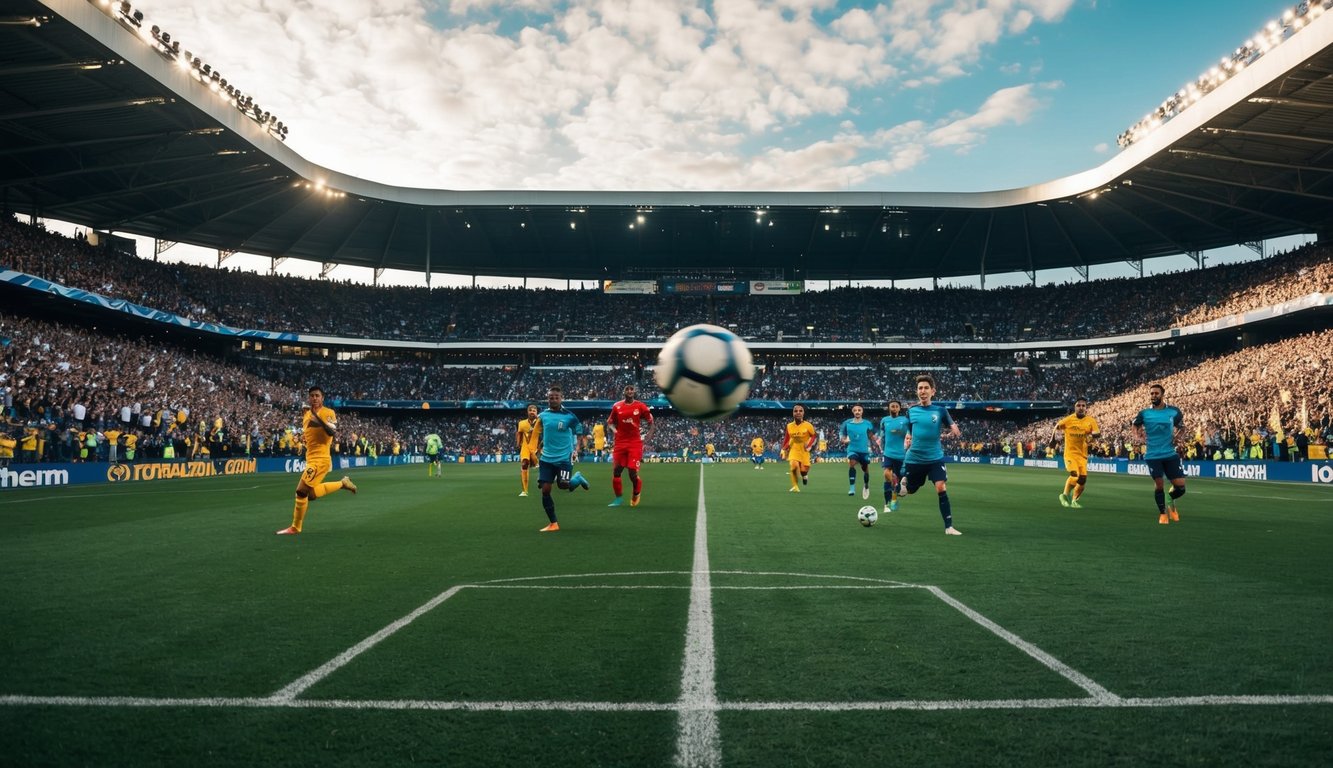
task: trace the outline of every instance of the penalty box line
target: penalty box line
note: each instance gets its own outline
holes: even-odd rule
[[[117,696],[52,696],[0,695],[0,706],[45,706],[87,708],[210,708],[396,711],[524,712],[680,712],[687,708],[699,711],[700,702],[613,702],[540,700],[518,701],[289,699],[265,697],[168,698]],[[1153,697],[1125,697],[1106,702],[1088,698],[843,701],[720,701],[702,706],[714,712],[813,712],[1106,709],[1212,707],[1235,706],[1333,706],[1333,695],[1312,694],[1308,695],[1220,695]]]
[[[1085,691],[1096,701],[1115,702],[1118,697],[1088,677],[982,615],[937,587],[900,584],[863,585],[811,585],[711,586],[709,576],[706,533],[697,533],[693,582],[690,586],[654,585],[569,585],[467,584],[455,586],[439,594],[403,617],[388,625],[270,696],[273,701],[290,701],[370,649],[463,590],[469,588],[511,589],[691,589],[691,626],[687,631],[687,661],[693,662],[683,673],[685,686],[698,711],[707,713],[716,700],[711,681],[714,675],[715,657],[712,648],[712,611],[710,593],[712,589],[779,590],[802,589],[884,589],[923,588],[973,621]],[[706,531],[706,513],[701,484],[697,531]],[[705,718],[703,741],[716,743]]]

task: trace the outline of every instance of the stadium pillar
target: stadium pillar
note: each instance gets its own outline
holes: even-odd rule
[[[425,254],[425,276],[426,286],[429,292],[431,285],[431,239],[433,223],[428,211],[427,220]]]
[[[1205,258],[1202,251],[1189,251],[1185,253],[1195,262],[1197,268],[1202,269],[1205,265]]]

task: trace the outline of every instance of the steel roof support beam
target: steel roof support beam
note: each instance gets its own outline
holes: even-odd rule
[[[230,197],[251,192],[256,188],[283,178],[277,176],[266,179],[247,183],[243,185],[232,187],[213,195],[143,212],[132,217],[120,220],[111,225],[114,228],[132,221],[141,221],[150,217],[173,212],[177,210],[203,204]],[[228,215],[237,211],[258,203],[286,190],[284,188],[272,193],[249,201],[245,204],[225,212],[222,216]],[[179,238],[186,239],[199,227],[195,227],[178,234]],[[213,216],[214,221],[221,216]]]
[[[1102,201],[1107,204],[1115,207],[1123,214],[1129,217],[1161,239],[1170,243],[1181,252],[1187,250],[1186,246],[1178,241],[1172,236],[1162,231],[1143,219],[1130,208],[1120,204],[1111,196],[1103,196]],[[1147,196],[1139,195],[1140,199],[1151,201]],[[1121,189],[1129,190],[1128,186]]]
[[[44,117],[54,115],[118,109],[123,107],[157,105],[167,104],[168,98],[159,96],[122,99],[104,102],[94,102],[64,107],[0,114],[0,122],[21,120],[36,117]]]
[[[225,151],[178,157],[151,159],[105,165],[95,165],[46,174],[6,179],[0,179],[0,185],[32,183],[39,183],[59,178],[130,168],[139,168],[150,165],[157,165],[171,163],[178,163],[212,158],[229,154],[245,154],[240,151]]]
[[[275,256],[271,258],[270,275],[276,275],[278,266],[285,262],[289,258],[285,256]]]
[[[1200,202],[1221,208],[1240,211],[1304,228],[1308,228],[1311,224],[1256,210],[1235,204],[1141,183],[1136,183],[1135,190],[1144,189]],[[1212,221],[1205,219],[1185,210],[1161,201],[1156,202],[1189,217],[1200,223],[1232,235],[1231,230]]]
[[[220,268],[225,261],[237,252],[236,250],[222,249],[217,249],[218,254],[217,267]]]
[[[236,175],[264,169],[268,164],[257,164],[241,169],[232,169],[180,179],[175,179],[118,189],[112,192],[80,198],[64,203],[51,206],[47,211],[55,211],[108,199],[124,198],[127,194],[135,194],[166,187],[191,184],[216,177]]]
[[[1209,127],[1201,130],[1215,135],[1223,134],[1259,138],[1270,138],[1282,140],[1290,140],[1303,141],[1329,145],[1333,145],[1333,139],[1327,139],[1290,133],[1279,133],[1255,131],[1231,128]]]
[[[1266,245],[1264,241],[1247,241],[1240,244],[1246,247],[1257,253],[1260,258],[1266,258]]]
[[[1211,177],[1156,168],[1144,168],[1147,170],[1162,174],[1199,181],[1230,186],[1282,195],[1292,195],[1333,202],[1333,196],[1323,195],[1291,189],[1285,189],[1240,182],[1222,177]],[[1332,170],[1322,172],[1333,173]]]

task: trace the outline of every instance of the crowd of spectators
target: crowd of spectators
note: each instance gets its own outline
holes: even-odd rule
[[[1139,371],[1153,362],[1151,358],[1121,358],[1092,362],[1084,359],[1032,365],[1000,355],[976,364],[920,367],[874,361],[868,357],[824,361],[770,356],[762,360],[750,393],[751,399],[791,401],[857,398],[869,404],[911,397],[914,390],[913,376],[928,369],[937,377],[940,400],[975,401],[988,400],[1072,402],[1077,396],[1100,397],[1137,378]],[[616,363],[622,356],[592,357],[579,364],[537,366],[434,364],[415,362],[330,362],[295,359],[238,358],[237,362],[255,375],[298,389],[317,383],[343,400],[539,400],[551,384],[560,384],[569,400],[616,400],[626,384],[635,384],[642,399],[651,399],[659,394],[650,366]]]
[[[205,454],[216,456],[295,455],[305,391],[267,380],[212,357],[160,343],[107,335],[65,325],[0,313],[0,435],[16,442],[13,458],[46,461],[129,459],[126,449],[133,447],[136,457],[185,459]],[[386,417],[363,417],[347,413],[339,425],[349,453],[353,452],[352,434],[388,451],[398,438]]]
[[[68,460],[113,458],[110,448],[134,434],[140,458],[161,458],[169,444],[176,459],[209,454],[262,456],[295,454],[300,415],[308,386],[317,383],[337,399],[373,392],[437,397],[442,382],[462,399],[531,401],[543,406],[546,387],[559,382],[570,400],[616,400],[625,384],[637,382],[645,399],[657,393],[647,372],[634,365],[587,366],[583,368],[463,367],[373,363],[302,364],[251,360],[244,366],[162,343],[124,338],[28,318],[0,315],[0,432],[17,441],[35,431],[40,438],[37,460]],[[1101,455],[1130,455],[1135,449],[1129,422],[1147,403],[1147,384],[1160,381],[1167,389],[1167,401],[1183,409],[1196,456],[1229,447],[1242,456],[1258,442],[1270,447],[1276,434],[1320,438],[1333,430],[1329,375],[1333,367],[1333,331],[1326,330],[1220,355],[1201,354],[1027,367],[936,369],[940,400],[1061,400],[1087,395],[1102,426]],[[429,432],[439,432],[451,454],[512,453],[517,412],[427,413],[395,418],[344,411],[340,416],[341,452],[416,452]],[[756,382],[755,397],[790,402],[805,400],[861,400],[874,418],[889,398],[910,404],[914,371],[868,364],[850,368],[805,368],[774,361]],[[671,456],[712,444],[720,451],[741,451],[755,435],[776,443],[789,416],[785,408],[771,412],[748,412],[719,423],[702,423],[663,413],[649,450]],[[997,420],[993,414],[959,410],[964,435],[955,450],[991,454],[1043,451],[1054,423]],[[814,409],[809,420],[833,443],[845,410]],[[590,413],[584,417],[588,432],[606,413]],[[1264,455],[1279,455],[1280,448],[1264,448]]]
[[[684,325],[705,321],[731,328],[751,340],[873,342],[894,340],[985,341],[1084,338],[1166,329],[1271,305],[1315,292],[1333,293],[1333,254],[1327,246],[1311,245],[1267,259],[1148,278],[1123,278],[1037,287],[908,289],[851,287],[786,296],[607,295],[595,290],[557,290],[376,287],[329,280],[262,275],[227,269],[159,263],[91,245],[79,237],[65,237],[8,216],[0,218],[0,265],[67,285],[203,321],[250,329],[428,341],[662,339]]]
[[[1282,458],[1298,439],[1333,442],[1333,330],[1324,330],[1216,356],[1198,355],[1160,362],[1140,372],[1138,381],[1091,405],[1090,410],[1101,426],[1102,439],[1093,444],[1098,455],[1123,456],[1142,449],[1135,439],[1131,423],[1136,414],[1149,405],[1149,385],[1159,383],[1165,388],[1165,402],[1182,410],[1185,422],[1181,451],[1199,458]],[[1025,444],[1029,451],[1041,449],[1053,432],[1054,420],[1043,420],[1006,434],[1008,441]]]

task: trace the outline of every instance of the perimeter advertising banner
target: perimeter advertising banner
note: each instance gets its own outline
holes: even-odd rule
[[[1333,462],[1325,461],[1290,462],[1262,461],[1185,461],[1180,462],[1185,475],[1192,478],[1214,478],[1250,481],[1275,481],[1318,484],[1333,486]],[[949,462],[1057,469],[1064,469],[1063,459],[1027,458],[953,455],[946,458]],[[1149,477],[1147,463],[1122,459],[1091,458],[1088,463],[1089,473],[1105,473],[1124,474]]]
[[[662,281],[660,285],[662,293],[669,294],[703,294],[744,295],[750,292],[750,281],[724,281],[678,280],[676,281]]]
[[[804,281],[797,280],[795,281],[750,281],[750,295],[796,295],[804,292]]]
[[[602,285],[602,291],[606,294],[655,294],[659,291],[656,280],[603,280]]]

